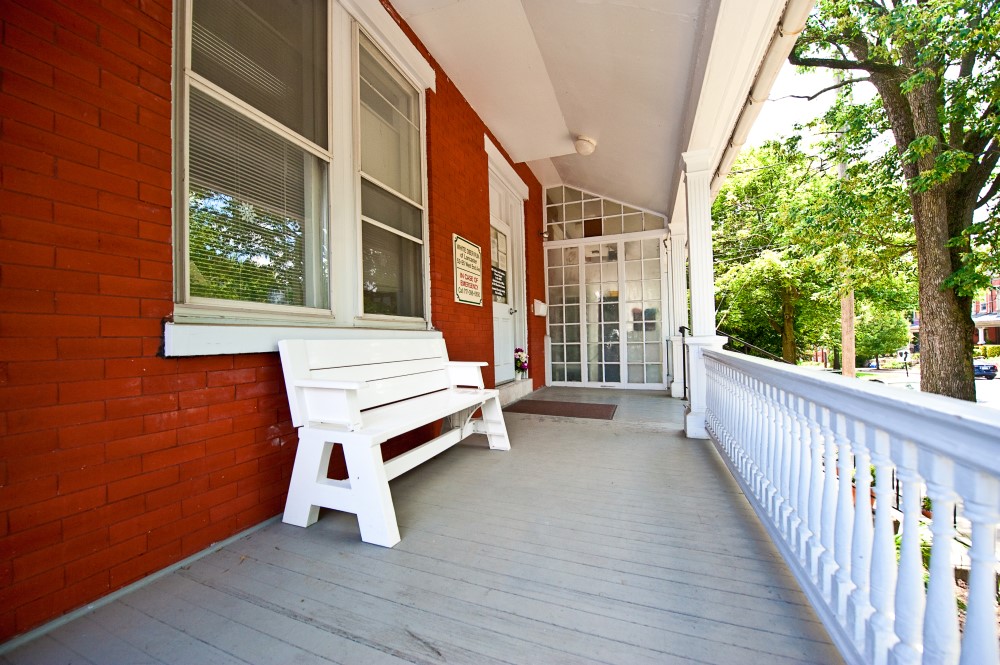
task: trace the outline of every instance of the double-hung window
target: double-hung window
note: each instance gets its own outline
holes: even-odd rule
[[[367,36],[362,33],[359,40],[359,128],[363,274],[363,300],[365,313],[420,317],[423,313],[423,281],[422,277],[423,233],[422,179],[419,104],[419,92],[401,76]]]
[[[181,3],[182,30],[177,118],[176,277],[175,322],[274,325],[426,325],[426,234],[422,89],[387,54],[399,51],[381,48],[336,0],[187,0]],[[351,10],[385,14],[376,0],[349,0]],[[351,41],[353,53],[348,63],[344,42]]]

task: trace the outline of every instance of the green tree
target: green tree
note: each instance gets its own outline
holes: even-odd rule
[[[861,309],[857,318],[856,337],[857,355],[859,359],[869,359],[890,354],[907,345],[909,341],[909,334],[908,323],[902,313],[887,310],[869,305],[865,305]]]
[[[189,247],[190,291],[192,296],[265,303],[293,305],[305,305],[304,262],[304,236],[301,222],[268,211],[219,192],[193,189],[189,197]]]
[[[827,166],[799,149],[799,140],[794,138],[781,142],[772,142],[743,154],[716,200],[713,209],[719,330],[745,340],[793,363],[806,346],[821,345],[840,348],[839,300],[847,289],[855,289],[858,300],[889,310],[912,309],[915,303],[912,227],[909,220],[907,198],[897,183],[885,179],[885,169],[859,163],[842,178],[832,174]]]
[[[804,187],[814,176],[807,156],[798,150],[796,141],[781,143],[776,141],[743,154],[713,205],[713,237],[717,279],[718,317],[720,330],[794,363],[797,343],[795,323],[800,303],[809,303],[815,289],[806,286],[805,275],[809,270],[798,262],[800,257],[788,236],[790,212]]]
[[[916,237],[921,321],[921,390],[974,401],[975,397],[971,360],[972,343],[971,296],[999,261],[996,250],[1000,232],[992,209],[1000,184],[997,166],[1000,155],[1000,70],[1000,20],[997,0],[820,0],[790,57],[792,64],[849,72],[843,82],[847,87],[860,80],[870,81],[879,93],[873,105],[842,104],[837,122],[845,128],[845,143],[864,151],[880,124],[890,127],[912,210]],[[975,210],[986,207],[990,213],[976,222]]]

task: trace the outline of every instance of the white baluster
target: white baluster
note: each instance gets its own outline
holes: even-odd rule
[[[866,639],[866,658],[875,665],[886,665],[890,649],[898,642],[893,629],[894,618],[893,597],[897,576],[897,561],[891,509],[894,498],[894,490],[892,484],[892,467],[890,457],[890,442],[885,432],[877,432],[875,440],[872,444],[872,461],[876,469],[876,507],[870,581],[870,596],[873,612],[867,624]]]
[[[811,451],[810,447],[811,433],[808,420],[805,414],[808,407],[804,398],[800,397],[796,399],[794,411],[797,423],[797,430],[799,439],[798,446],[799,451],[796,478],[795,505],[796,511],[793,523],[793,529],[796,534],[794,549],[805,569],[809,569],[806,545],[811,534],[808,522],[809,496],[811,476]]]
[[[971,562],[966,620],[962,642],[961,665],[974,665],[1000,662],[997,628],[997,608],[996,549],[997,523],[1000,519],[997,508],[1000,503],[1000,485],[996,479],[977,472],[973,486],[974,491],[965,502],[965,514],[972,523],[972,542],[969,554]]]
[[[760,443],[762,439],[762,402],[759,390],[759,382],[750,376],[748,388],[750,402],[752,406],[751,417],[751,443],[750,447],[753,471],[753,481],[750,486],[758,503],[762,502],[763,490],[763,482],[760,453]]]
[[[799,447],[802,443],[799,432],[799,420],[795,414],[795,396],[786,392],[782,408],[785,414],[785,429],[788,434],[785,438],[785,511],[783,525],[785,532],[785,537],[794,553],[795,543],[798,534],[798,526],[795,522],[796,513],[799,508],[798,503]]]
[[[848,628],[852,633],[861,653],[865,652],[864,644],[867,622],[873,611],[869,597],[870,566],[873,531],[871,496],[870,447],[874,445],[875,431],[872,426],[855,423],[854,449],[856,470],[855,480],[854,522],[852,540],[851,575],[853,589],[849,597],[847,610]],[[858,429],[863,427],[863,434]]]
[[[779,402],[779,418],[781,433],[779,439],[781,443],[780,468],[780,480],[779,484],[781,501],[779,506],[778,519],[778,525],[779,531],[788,542],[790,534],[789,522],[792,509],[791,496],[791,477],[793,450],[797,443],[793,438],[792,417],[788,406],[789,394],[782,390]]]
[[[837,573],[838,566],[834,553],[837,502],[836,447],[831,420],[835,417],[829,409],[823,408],[822,431],[824,443],[824,474],[820,531],[822,547],[819,563],[819,575],[824,596],[830,605],[834,606],[833,589],[833,576]]]
[[[916,448],[908,441],[899,442],[898,454],[895,440],[892,455],[897,461],[897,474],[902,487],[902,501],[903,517],[901,550],[894,606],[895,610],[895,632],[899,639],[892,652],[890,662],[896,665],[914,665],[920,662],[923,649],[923,625],[925,598],[919,531],[920,499],[920,478],[915,469],[916,463]]]
[[[731,368],[727,368],[727,379],[729,380],[725,411],[727,420],[726,432],[729,444],[736,456],[736,468],[741,477],[746,479],[745,458],[745,447],[746,440],[743,435],[743,413],[740,407],[739,394],[741,389],[740,376]]]
[[[824,548],[821,541],[824,481],[823,459],[825,440],[821,424],[822,414],[822,409],[817,403],[811,402],[809,406],[811,437],[811,471],[808,516],[808,522],[811,533],[807,549],[809,562],[808,569],[813,579],[818,582],[821,578],[819,572],[819,560]],[[824,588],[820,582],[820,588]]]
[[[774,397],[773,410],[775,421],[775,436],[773,441],[775,448],[773,476],[775,491],[773,502],[772,520],[780,534],[784,535],[782,520],[786,504],[787,490],[784,485],[787,454],[787,432],[784,426],[784,413],[782,401],[784,391],[776,388]]]
[[[752,495],[755,481],[753,459],[753,421],[754,401],[753,396],[749,389],[750,378],[744,374],[740,374],[739,390],[736,400],[736,406],[741,412],[741,426],[739,438],[743,456],[742,465],[743,463],[742,474],[751,490]]]
[[[834,609],[841,623],[846,626],[846,603],[848,595],[853,589],[853,583],[851,579],[851,549],[853,530],[854,507],[852,497],[852,482],[853,462],[851,452],[851,443],[854,437],[854,420],[842,415],[838,415],[836,432],[839,474],[835,540],[835,553],[838,569],[834,581]]]
[[[780,436],[777,419],[777,410],[775,404],[774,396],[778,391],[778,387],[768,386],[767,391],[766,413],[768,422],[766,444],[768,448],[768,456],[767,469],[765,475],[768,481],[768,499],[766,503],[767,512],[772,522],[776,524],[776,506],[780,492],[778,487],[779,469],[779,444]]]
[[[740,450],[740,473],[749,486],[752,486],[752,471],[750,465],[749,451],[750,439],[749,433],[750,413],[752,402],[746,389],[747,377],[742,373],[734,374],[735,382],[735,388],[732,400],[732,408],[738,416],[738,424],[734,434]]]
[[[924,622],[924,651],[923,662],[945,665],[959,662],[959,636],[952,550],[954,543],[953,513],[955,506],[955,495],[952,489],[954,483],[952,462],[936,455],[932,460],[932,467],[928,481],[928,495],[932,502],[934,516],[931,521],[932,545],[926,611]]]

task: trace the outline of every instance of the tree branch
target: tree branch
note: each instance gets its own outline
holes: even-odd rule
[[[989,190],[980,198],[976,201],[975,208],[977,209],[989,202],[1000,190],[1000,173],[998,173],[991,184]]]
[[[803,99],[810,101],[815,99],[826,92],[837,89],[858,82],[870,81],[870,77],[859,77],[845,80],[841,82],[831,85],[822,89],[811,95],[787,95],[770,101],[777,101],[790,98]]]
[[[962,147],[963,150],[977,156],[984,153],[988,145],[993,141],[993,137],[988,135],[975,134],[971,132],[966,137],[964,144]],[[980,120],[984,121],[992,115],[1000,114],[1000,104],[993,102],[980,114]]]
[[[824,58],[804,57],[792,52],[789,56],[789,62],[795,66],[816,67],[821,67],[840,70],[860,70],[872,73],[880,73],[892,75],[900,75],[900,69],[896,66],[869,60],[854,61],[831,58]]]

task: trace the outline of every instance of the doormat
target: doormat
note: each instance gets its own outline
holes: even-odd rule
[[[503,407],[503,411],[509,412],[579,418],[584,418],[606,420],[612,420],[618,405],[581,402],[571,402],[523,399],[510,405]]]

